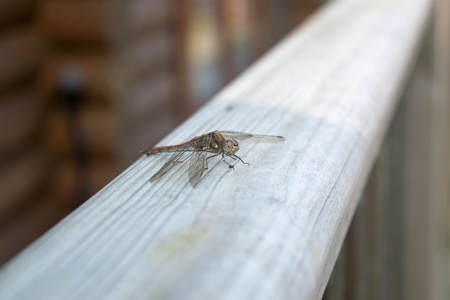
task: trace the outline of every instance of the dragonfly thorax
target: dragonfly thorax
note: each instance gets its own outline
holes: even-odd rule
[[[234,139],[227,139],[223,146],[223,150],[226,155],[234,155],[239,149],[239,143]]]

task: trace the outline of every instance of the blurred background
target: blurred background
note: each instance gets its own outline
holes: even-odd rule
[[[140,156],[139,150],[152,146],[201,106],[212,96],[321,5],[319,0],[121,0],[0,0],[0,266],[104,186]]]

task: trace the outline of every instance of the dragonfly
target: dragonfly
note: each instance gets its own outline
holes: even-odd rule
[[[167,146],[152,147],[140,151],[147,156],[160,153],[173,153],[166,163],[151,177],[150,182],[154,182],[160,178],[165,174],[177,163],[182,163],[189,158],[189,164],[188,173],[191,186],[195,187],[201,179],[204,170],[208,169],[208,160],[214,157],[221,156],[223,162],[230,168],[234,169],[234,165],[226,161],[225,158],[230,158],[235,161],[238,160],[245,164],[249,165],[249,163],[245,162],[236,154],[240,148],[238,140],[240,141],[258,143],[276,143],[284,141],[284,137],[280,136],[264,135],[253,134],[233,131],[218,131],[216,130],[193,138],[186,142],[179,144]]]

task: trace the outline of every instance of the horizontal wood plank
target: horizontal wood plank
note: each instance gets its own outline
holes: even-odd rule
[[[0,3],[0,26],[11,25],[16,22],[19,22],[27,19],[32,13],[33,8],[35,4],[35,0],[18,0],[13,2],[9,1],[1,0]]]
[[[30,142],[34,142],[33,138],[39,133],[45,114],[44,100],[42,96],[34,87],[28,86],[22,86],[14,90],[10,90],[6,92],[0,93],[0,160],[14,152],[20,151],[26,147],[30,147]]]
[[[6,161],[3,159],[0,169],[0,188],[2,192],[0,204],[0,220],[4,220],[10,213],[31,200],[36,193],[42,189],[50,172],[50,160],[49,156],[40,145],[33,145],[33,148],[25,152],[24,155],[13,157],[8,157]]]
[[[22,27],[0,34],[0,63],[2,67],[0,69],[0,89],[5,89],[22,81],[35,73],[39,66],[42,62],[44,57],[44,45],[42,37],[36,30],[28,27]]]
[[[163,140],[160,144],[173,144],[215,129],[282,135],[286,138],[285,142],[274,144],[242,144],[238,154],[251,165],[237,164],[234,172],[219,160],[209,160],[209,168],[195,189],[188,184],[187,164],[177,164],[172,171],[153,184],[149,183],[150,178],[162,165],[168,156],[142,157],[82,206],[9,263],[0,271],[0,298],[69,299],[315,299],[321,298],[367,176],[378,152],[418,45],[428,16],[431,0],[366,1],[340,0],[332,3],[295,31],[251,68],[219,94],[212,101]]]
[[[112,111],[105,108],[98,108],[91,106],[87,106],[82,109],[77,117],[77,122],[79,122],[79,129],[83,134],[83,138],[86,139],[86,147],[91,156],[99,158],[111,158],[113,154],[111,147],[113,143],[114,131],[116,124],[114,120],[115,116]],[[56,154],[70,157],[73,153],[73,142],[71,138],[72,133],[69,128],[69,118],[65,112],[60,110],[55,110],[48,113],[46,124],[46,138],[49,149]]]
[[[70,212],[70,206],[63,206],[56,204],[50,199],[45,198],[40,192],[35,192],[32,201],[8,214],[6,217],[2,217],[2,225],[0,228],[0,266],[5,263],[17,253],[39,237]]]
[[[45,0],[39,3],[37,14],[37,18],[42,29],[46,35],[57,41],[66,42],[92,42],[101,43],[106,42],[108,38],[107,33],[107,21],[108,1],[98,0],[65,1]]]
[[[138,0],[136,1],[129,1],[125,2],[115,1],[116,9],[116,13],[121,14],[116,16],[120,23],[113,24],[126,35],[135,35],[141,32],[148,32],[148,30],[159,27],[163,27],[169,25],[173,22],[175,9],[179,9],[179,7],[174,5],[172,2],[163,0]]]

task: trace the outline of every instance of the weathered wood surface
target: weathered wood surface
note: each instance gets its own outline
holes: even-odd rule
[[[449,246],[446,240],[450,226],[449,206],[450,154],[450,86],[450,37],[447,32],[450,27],[450,1],[434,1],[433,16],[429,21],[422,46],[394,117],[357,209],[339,257],[325,292],[325,299],[337,300],[341,299],[390,300],[450,299],[449,278]]]
[[[397,103],[397,97],[415,54],[429,11],[430,1],[372,1],[342,0],[331,4],[297,30],[201,110],[160,143],[167,144],[181,142],[201,133],[217,129],[283,135],[287,141],[279,144],[242,145],[239,155],[251,165],[237,165],[234,172],[218,160],[210,163],[210,168],[194,190],[189,184],[186,164],[181,164],[153,185],[148,180],[162,165],[168,156],[142,157],[91,199],[4,267],[0,273],[0,299],[311,299],[320,298],[334,264],[359,197]]]

